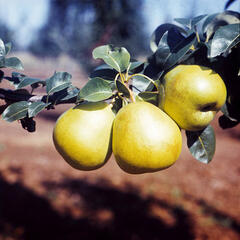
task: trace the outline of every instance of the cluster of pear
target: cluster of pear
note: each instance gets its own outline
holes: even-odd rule
[[[207,68],[194,65],[179,65],[169,72],[164,76],[162,92],[158,106],[143,101],[130,103],[120,109],[116,115],[112,112],[111,105],[104,102],[91,103],[89,102],[80,104],[68,110],[59,117],[54,128],[53,134],[53,138],[56,149],[69,164],[76,169],[85,170],[91,170],[99,168],[105,164],[110,157],[112,152],[120,168],[129,173],[134,174],[154,172],[167,168],[174,164],[181,154],[182,142],[181,129],[192,131],[197,131],[203,129],[212,121],[214,117],[226,100],[226,88],[224,82],[218,74]]]

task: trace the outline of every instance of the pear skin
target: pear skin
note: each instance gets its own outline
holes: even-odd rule
[[[99,168],[105,164],[109,158],[112,152],[111,146],[112,128],[112,124],[115,116],[111,109],[111,106],[104,102],[100,102],[96,103],[83,103],[68,110],[60,116],[55,125],[53,132],[53,139],[56,149],[65,160],[73,167],[80,170],[93,170]]]
[[[112,147],[115,158],[118,164],[126,173],[136,174],[154,172],[167,168],[174,164],[180,155],[182,144],[182,138],[180,130],[176,123],[160,109],[154,105],[146,102],[137,102],[135,103],[131,103],[119,110],[113,124],[113,134]]]
[[[211,122],[226,100],[227,92],[225,84],[219,74],[208,68],[196,65],[179,65],[164,75],[163,84],[163,93],[160,98],[159,107],[163,110],[178,124],[180,128],[191,131],[196,131],[201,130],[207,126]]]

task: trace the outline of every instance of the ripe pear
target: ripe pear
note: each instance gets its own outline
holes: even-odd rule
[[[207,126],[211,122],[218,111],[219,111],[226,100],[227,91],[225,84],[219,74],[208,68],[196,65],[179,65],[164,75],[163,84],[163,93],[160,98],[159,107],[165,111],[179,126],[180,128],[191,131],[196,131],[201,130]]]
[[[154,105],[146,102],[138,102],[134,103],[131,103],[123,107],[117,114],[113,124],[113,136],[112,145],[115,158],[119,166],[127,173],[136,174],[154,172],[170,167],[178,158],[180,154],[182,145],[182,138],[180,130],[176,123],[160,109]]]
[[[104,102],[98,102],[96,103],[87,103],[81,104],[70,109],[61,115],[57,121],[53,131],[53,139],[56,149],[69,164],[73,167],[80,170],[93,170],[99,168],[106,163],[112,153],[111,146],[111,142],[112,124],[115,116],[111,109],[111,106]]]

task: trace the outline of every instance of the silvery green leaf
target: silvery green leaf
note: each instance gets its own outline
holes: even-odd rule
[[[200,131],[186,131],[187,141],[187,143],[189,150],[193,156],[194,157],[199,161],[205,163],[209,163],[212,159],[214,155],[216,146],[215,134],[213,129],[209,124],[206,128]]]
[[[71,81],[70,81],[72,77],[69,73],[65,72],[55,72],[53,76],[50,78],[46,80],[46,90],[48,95],[52,93],[60,91],[70,86],[71,85]]]
[[[11,104],[7,107],[2,114],[2,119],[7,121],[9,122],[13,122],[13,121],[21,119],[27,116],[29,104],[27,101],[22,101]]]

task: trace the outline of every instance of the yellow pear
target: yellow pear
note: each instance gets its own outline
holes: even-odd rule
[[[167,168],[173,164],[178,158],[181,152],[182,138],[180,130],[176,123],[160,109],[154,105],[146,102],[137,102],[135,103],[131,103],[119,110],[113,124],[113,136],[112,145],[115,158],[119,166],[125,171],[129,173],[135,174],[159,171],[159,170]]]
[[[191,131],[195,131],[203,129],[209,124],[225,102],[227,93],[225,84],[220,76],[215,72],[209,68],[196,65],[179,65],[164,75],[163,84],[163,92],[161,95],[159,106],[162,109],[178,124],[180,128]]]
[[[91,170],[99,168],[108,160],[112,152],[111,147],[111,142],[112,124],[115,116],[111,109],[111,106],[104,102],[100,102],[96,103],[83,103],[68,110],[59,117],[54,128],[53,134],[53,138],[56,149],[69,164],[73,167],[80,170]]]

